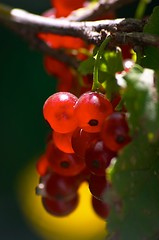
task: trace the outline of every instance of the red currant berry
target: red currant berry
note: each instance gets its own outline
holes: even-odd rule
[[[108,183],[105,176],[99,176],[92,174],[90,175],[89,184],[89,189],[92,195],[96,198],[100,200],[104,199],[103,198],[103,195],[109,184]]]
[[[53,171],[61,175],[66,176],[73,176],[78,175],[85,167],[85,163],[83,158],[79,157],[73,153],[65,153],[58,149],[54,144],[50,144],[47,148],[47,156],[49,164],[49,165]]]
[[[85,165],[85,164],[84,160],[78,157],[74,154],[72,154],[66,153],[68,154],[63,155],[61,159],[57,159],[53,157],[52,159],[49,159],[49,162],[52,169],[59,174],[65,176],[74,176],[78,174],[84,169]]]
[[[121,149],[131,141],[131,137],[129,135],[129,128],[124,113],[116,112],[115,112],[109,116],[104,122],[102,127],[101,134],[102,139],[106,147],[107,147],[113,151],[118,151]]]
[[[61,217],[66,216],[73,212],[76,208],[78,206],[79,200],[79,196],[77,193],[71,200],[67,201],[59,201],[54,199],[50,199],[45,197],[42,197],[42,203],[45,210],[50,214],[54,216]]]
[[[109,208],[107,204],[107,203],[104,202],[99,200],[96,198],[92,196],[92,205],[94,210],[98,216],[104,219],[106,219],[108,217],[109,213]]]
[[[116,156],[116,152],[111,151],[110,149],[105,147],[102,141],[97,141],[97,142],[92,144],[86,151],[85,158],[86,165],[87,167],[90,171],[93,174],[101,176],[105,176],[105,171],[107,167],[108,167],[110,163],[112,158]]]
[[[50,199],[54,199],[60,201],[67,201],[71,199],[76,195],[79,184],[78,177],[77,179],[74,177],[68,177],[62,176],[52,172],[49,173],[41,178],[40,181],[39,185],[37,186],[36,191],[37,194]]]
[[[90,133],[83,130],[84,129],[77,128],[74,132],[72,136],[71,143],[72,141],[72,147],[76,155],[80,156],[84,158],[86,150],[90,145],[91,144],[99,138],[99,133]]]
[[[77,126],[77,122],[74,113],[74,107],[77,100],[77,97],[74,95],[68,92],[57,92],[49,97],[45,102],[43,108],[43,114],[45,119],[56,132],[65,133],[67,133],[75,130]]]
[[[73,132],[62,134],[64,133],[53,132],[53,141],[57,148],[62,151],[66,153],[74,153],[74,149],[73,151],[71,140]]]
[[[103,122],[106,117],[111,114],[113,110],[111,104],[103,94],[95,92],[89,92],[82,94],[75,105],[75,117],[77,118],[78,122],[78,126],[84,130],[88,132],[99,132],[101,128]]]

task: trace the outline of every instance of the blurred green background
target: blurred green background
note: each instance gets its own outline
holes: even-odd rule
[[[47,124],[44,121],[42,113],[42,107],[45,99],[55,91],[55,81],[49,76],[46,73],[43,66],[43,55],[29,48],[29,46],[15,34],[0,25],[0,93],[0,119],[1,147],[1,153],[0,157],[1,161],[1,169],[0,180],[1,184],[0,199],[0,239],[3,240],[41,240],[40,236],[36,235],[23,216],[18,202],[16,189],[17,177],[25,167],[43,152],[45,145],[45,140],[49,131]],[[0,3],[5,3],[15,7],[22,8],[31,12],[40,14],[41,13],[50,7],[50,0],[36,0],[32,1],[24,0],[4,0]],[[117,12],[119,17],[128,17],[133,15],[136,5],[133,4],[130,12],[127,7]],[[157,1],[152,1],[152,6],[147,10],[151,11],[154,5],[157,5]],[[25,185],[23,190],[21,191],[25,191]]]

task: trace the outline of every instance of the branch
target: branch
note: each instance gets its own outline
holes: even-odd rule
[[[74,57],[67,55],[64,50],[56,50],[51,48],[44,42],[40,40],[37,36],[38,32],[50,33],[67,36],[71,36],[80,38],[89,43],[96,45],[100,45],[105,38],[106,38],[108,33],[112,35],[113,39],[112,44],[116,45],[130,43],[133,45],[148,45],[152,46],[159,47],[159,37],[154,35],[145,34],[142,32],[146,21],[139,20],[135,19],[120,19],[110,20],[88,21],[70,21],[70,15],[67,20],[67,18],[52,19],[30,13],[21,9],[17,9],[1,4],[0,5],[0,23],[1,23],[11,29],[25,39],[33,48],[51,56],[68,64],[74,68],[77,68],[79,63]],[[110,6],[111,2],[115,7],[119,6],[119,0],[109,0],[106,6]],[[95,7],[99,10],[102,2],[106,2],[103,0]],[[93,16],[93,13],[89,16]]]
[[[48,18],[30,13],[20,9],[16,9],[7,7],[0,5],[0,22],[14,30],[24,35],[24,32],[27,35],[33,34],[34,36],[40,32],[47,32],[60,35],[78,37],[89,43],[95,44],[96,45],[100,44],[103,39],[101,37],[101,29],[111,33],[118,32],[129,32],[138,31],[138,32],[142,31],[144,23],[140,20],[134,19],[120,19],[110,20],[90,21],[76,22],[70,21],[66,19],[54,19]]]
[[[122,6],[132,3],[130,2],[134,2],[137,0],[100,0],[97,2],[88,4],[88,5],[83,8],[81,8],[72,12],[67,18],[68,20],[75,21],[84,21],[93,20],[105,14],[105,16],[108,11],[113,11],[121,7]]]
[[[131,32],[133,33],[116,33],[111,35],[114,35],[114,43],[123,44],[125,40],[125,43],[129,43],[133,45],[142,45],[140,46],[146,45],[153,46],[159,48],[159,37],[158,35],[154,35],[150,34],[135,32]]]
[[[45,55],[48,55],[64,63],[65,63],[71,67],[75,69],[77,69],[79,65],[80,62],[79,61],[76,57],[69,55],[62,49],[55,49],[51,48],[44,42],[38,38],[34,38],[34,43],[28,39],[27,40],[30,44],[30,41],[32,45],[31,46],[33,49],[39,51]],[[26,41],[26,38],[25,39]]]

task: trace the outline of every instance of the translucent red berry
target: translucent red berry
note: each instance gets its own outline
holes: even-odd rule
[[[107,203],[104,202],[99,200],[99,199],[96,198],[92,196],[92,205],[94,210],[98,216],[104,219],[106,219],[108,217],[109,213],[109,208],[107,204]]]
[[[105,171],[107,167],[108,167],[110,163],[112,158],[116,156],[116,152],[111,151],[110,149],[105,147],[102,141],[97,141],[97,142],[92,144],[86,151],[85,156],[85,160],[87,168],[91,171],[90,172],[96,175],[103,176],[105,176]]]
[[[103,198],[103,195],[109,185],[108,181],[106,180],[106,176],[99,176],[92,174],[91,173],[89,180],[89,189],[92,195],[96,198],[100,200],[104,199]]]
[[[126,118],[124,113],[119,112],[115,112],[109,116],[104,122],[102,127],[101,134],[102,139],[106,147],[107,147],[113,151],[118,151],[121,149],[131,141],[131,138],[129,134],[129,129]]]
[[[73,176],[77,175],[85,168],[85,164],[84,159],[80,157],[73,153],[65,153],[60,150],[53,144],[52,145],[48,145],[47,152],[47,156],[49,164],[49,165],[53,171],[63,176]]]
[[[60,133],[53,131],[53,141],[57,148],[62,151],[66,153],[74,153],[74,150],[73,150],[71,141],[73,132],[65,133]]]
[[[91,133],[87,132],[80,128],[77,128],[73,133],[71,140],[72,144],[72,147],[76,155],[80,156],[84,158],[86,150],[90,145],[91,144],[99,138],[99,133]]]
[[[36,189],[37,194],[50,199],[54,199],[60,201],[67,201],[71,199],[76,195],[79,184],[75,177],[68,177],[62,176],[58,174],[51,172],[41,178],[40,181],[40,182]]]
[[[61,217],[66,216],[73,212],[76,208],[78,205],[79,200],[79,196],[77,193],[71,200],[67,201],[59,201],[54,199],[50,199],[45,197],[42,197],[42,202],[43,206],[48,213],[54,216]]]
[[[113,110],[112,107],[111,103],[108,100],[103,94],[95,92],[89,92],[82,94],[78,100],[75,106],[75,115],[78,121],[78,126],[84,130],[88,132],[99,132],[101,128],[103,122],[105,118],[111,114]]]
[[[45,102],[43,108],[43,114],[45,119],[56,132],[65,133],[71,132],[76,129],[77,125],[77,122],[74,113],[74,107],[77,100],[77,97],[74,95],[68,92],[57,92],[49,97]]]

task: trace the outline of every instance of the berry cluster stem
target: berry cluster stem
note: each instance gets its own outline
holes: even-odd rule
[[[107,36],[105,40],[104,40],[100,46],[98,51],[95,57],[95,61],[93,73],[93,80],[92,91],[98,91],[98,90],[100,86],[99,77],[99,73],[100,63],[101,57],[106,47],[112,38],[110,35],[108,36]]]

